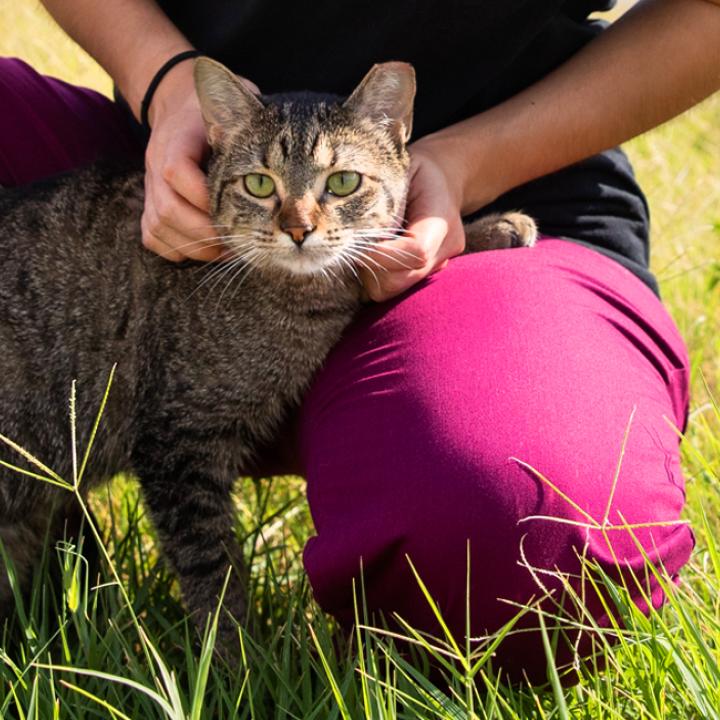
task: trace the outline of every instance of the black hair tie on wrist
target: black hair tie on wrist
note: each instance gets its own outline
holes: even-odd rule
[[[164,63],[156,73],[152,79],[149,85],[141,103],[140,114],[141,125],[148,135],[151,130],[148,117],[150,105],[158,86],[167,73],[174,67],[185,60],[201,56],[205,54],[197,50],[186,50],[173,56]]]

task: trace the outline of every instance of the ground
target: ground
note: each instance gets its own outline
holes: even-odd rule
[[[714,403],[720,399],[720,96],[715,96],[685,115],[626,145],[650,202],[653,217],[652,266],[659,279],[663,298],[688,344],[692,361],[692,411],[682,458],[688,481],[687,517],[696,529],[698,544],[680,587],[670,591],[670,605],[646,619],[625,601],[622,587],[612,591],[625,614],[625,630],[616,629],[614,646],[598,636],[607,671],[585,673],[577,686],[563,690],[551,668],[547,688],[511,688],[497,680],[481,655],[469,658],[446,637],[425,651],[446,658],[449,683],[436,687],[425,678],[424,659],[403,657],[392,648],[389,637],[363,630],[349,643],[334,634],[333,623],[314,606],[304,579],[299,554],[305,538],[312,532],[300,478],[282,478],[261,482],[243,481],[238,526],[254,559],[255,597],[261,621],[252,638],[243,633],[243,657],[230,668],[211,656],[212,627],[199,657],[180,608],[174,583],[156,562],[156,547],[131,480],[120,479],[106,496],[93,499],[104,528],[108,561],[102,587],[88,587],[84,563],[70,546],[47,558],[48,564],[63,568],[62,594],[49,596],[42,571],[31,600],[4,636],[0,652],[0,718],[171,717],[275,717],[614,718],[720,718],[720,554],[715,543],[720,534],[720,412]],[[110,93],[111,85],[105,74],[54,26],[37,4],[28,0],[0,0],[0,27],[14,31],[0,34],[0,54],[22,56],[42,71]]]

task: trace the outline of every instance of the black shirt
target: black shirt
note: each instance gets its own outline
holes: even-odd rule
[[[287,1],[276,0],[158,0],[161,7],[195,47],[256,83],[265,94],[300,89],[349,94],[374,62],[404,60],[414,64],[418,82],[413,139],[480,112],[512,96],[561,64],[601,31],[604,24],[587,18],[591,12],[610,8],[615,0],[392,0],[368,2],[329,0]],[[522,209],[537,220],[541,233],[580,241],[615,258],[657,291],[655,281],[648,269],[648,209],[625,155],[617,148],[511,191],[491,205],[493,210]]]

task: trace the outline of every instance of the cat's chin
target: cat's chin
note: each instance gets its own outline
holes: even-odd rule
[[[334,258],[325,253],[307,252],[295,252],[287,256],[278,254],[273,257],[271,265],[274,269],[287,274],[299,277],[310,277],[320,275],[327,275],[327,268],[335,265]]]

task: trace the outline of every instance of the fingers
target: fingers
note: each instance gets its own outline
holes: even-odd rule
[[[360,273],[364,288],[367,295],[372,301],[381,302],[401,294],[429,275],[429,272],[419,271],[410,271],[391,273],[385,273],[361,268]]]
[[[213,228],[209,216],[175,192],[168,184],[155,182],[146,174],[146,201],[141,223],[143,246],[168,260],[178,262],[187,259],[209,261],[217,259],[223,252],[221,240],[215,238],[223,234],[222,230]]]
[[[141,223],[143,246],[168,260],[176,262],[188,259],[208,261],[217,259],[223,252],[222,240],[218,237],[226,233],[222,229],[213,227],[209,214],[209,200],[206,178],[199,165],[207,149],[203,122],[199,110],[195,106],[183,108],[175,113],[168,122],[162,115],[158,116],[146,152],[145,205]]]
[[[361,269],[361,279],[368,296],[377,301],[386,300],[406,290],[420,280],[445,267],[449,259],[463,252],[466,243],[460,213],[460,193],[456,185],[456,171],[448,171],[435,153],[414,150],[414,145],[411,149],[411,162],[406,212],[406,237],[391,240],[373,245],[361,241],[364,266],[358,257],[357,262]]]
[[[180,156],[164,167],[162,171],[162,177],[169,187],[192,205],[206,213],[209,213],[209,198],[206,181],[206,177],[196,162],[188,157]]]
[[[381,301],[389,299],[405,291],[429,275],[444,268],[450,258],[462,252],[464,245],[464,235],[459,217],[457,223],[438,217],[425,217],[408,226],[408,237],[383,242],[365,250],[362,259],[365,264],[364,268],[358,258],[360,273],[366,293],[372,300]]]

